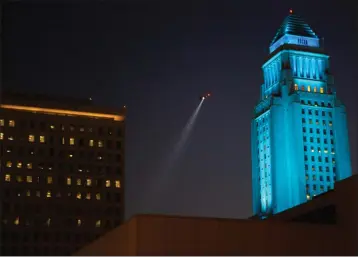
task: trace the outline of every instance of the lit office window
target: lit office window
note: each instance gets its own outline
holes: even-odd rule
[[[32,176],[28,176],[27,175],[26,180],[28,183],[32,183]]]
[[[12,166],[12,162],[11,161],[7,161],[6,163],[6,167],[11,168]]]
[[[9,127],[15,127],[15,121],[13,120],[9,120]]]
[[[33,135],[29,135],[28,140],[30,142],[35,142],[35,136]]]
[[[9,174],[5,174],[5,180],[6,182],[10,182],[11,180],[11,175]]]

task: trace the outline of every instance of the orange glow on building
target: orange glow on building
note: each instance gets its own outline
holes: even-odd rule
[[[23,106],[13,105],[1,104],[0,108],[20,111],[24,111],[36,113],[40,113],[52,115],[73,116],[79,116],[93,118],[100,119],[98,118],[108,119],[112,119],[116,121],[123,121],[125,117],[121,115],[107,114],[101,113],[97,113],[78,111],[67,110],[57,109],[47,108],[35,107]]]

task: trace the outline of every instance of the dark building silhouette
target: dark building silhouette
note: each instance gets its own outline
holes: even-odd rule
[[[93,105],[92,100],[66,99],[58,99],[45,96],[8,93],[3,93],[2,102],[0,106],[0,142],[2,151],[0,184],[1,202],[1,255],[67,255],[116,226],[120,225],[124,217],[124,163],[125,109],[117,110],[104,109]]]
[[[310,201],[262,220],[260,216],[253,217],[249,219],[231,219],[188,217],[157,215],[136,215],[127,222],[76,252],[76,256],[95,256],[138,255],[163,256],[167,255],[178,256],[182,255],[207,256],[237,256],[242,255],[249,256],[253,255],[262,256],[287,255],[291,256],[300,255],[357,255],[358,225],[358,175],[339,181],[335,185],[335,189],[315,197]]]

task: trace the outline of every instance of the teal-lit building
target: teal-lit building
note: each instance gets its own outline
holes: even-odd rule
[[[270,54],[262,67],[264,78],[264,83],[261,87],[261,93],[260,100],[254,111],[251,130],[252,138],[252,173],[253,207],[254,215],[265,216],[277,213],[310,200],[315,196],[334,188],[334,182],[352,176],[346,112],[345,107],[336,95],[333,76],[330,70],[329,56],[325,53],[320,39],[310,27],[301,18],[290,11],[290,14],[286,17],[271,43],[269,50]]]

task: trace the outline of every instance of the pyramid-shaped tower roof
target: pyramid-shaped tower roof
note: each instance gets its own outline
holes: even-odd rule
[[[300,36],[318,39],[318,37],[316,34],[306,22],[299,16],[295,14],[293,14],[292,10],[290,10],[290,14],[285,18],[283,22],[272,41],[271,44],[272,45],[285,35],[289,35]]]

